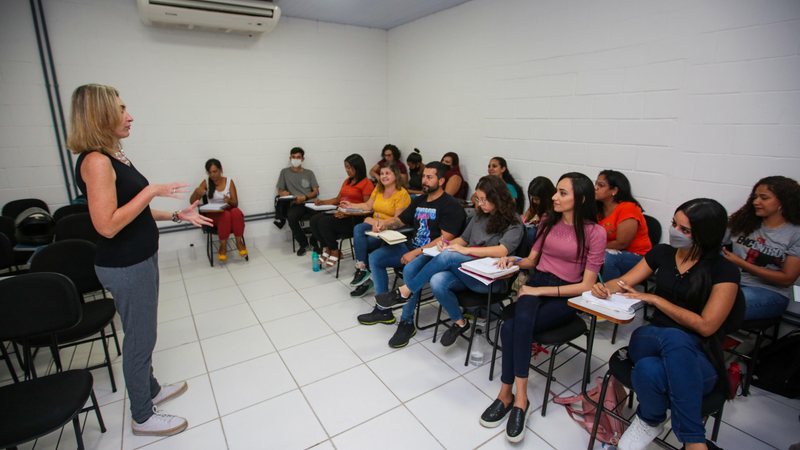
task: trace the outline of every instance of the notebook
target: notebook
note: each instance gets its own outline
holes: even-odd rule
[[[607,299],[602,299],[595,296],[590,291],[582,292],[582,298],[588,303],[604,308],[616,311],[633,314],[642,304],[641,300],[628,298],[620,294],[613,294]]]
[[[310,209],[316,211],[333,211],[337,209],[337,205],[316,205],[312,202],[307,202],[309,203],[305,203],[305,206]]]
[[[376,233],[371,231],[365,232],[366,235],[382,239],[385,242],[390,245],[393,245],[407,242],[407,237],[401,233],[394,230],[386,230]]]

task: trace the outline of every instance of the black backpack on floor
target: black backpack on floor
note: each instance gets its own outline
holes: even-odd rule
[[[788,398],[800,398],[800,330],[794,330],[761,350],[758,363],[753,378],[753,385]]]

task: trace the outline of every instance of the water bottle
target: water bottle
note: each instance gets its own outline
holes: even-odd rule
[[[483,334],[483,328],[476,328],[474,337],[473,342],[473,346],[469,356],[469,364],[473,366],[479,366],[484,363],[484,359],[486,343]]]
[[[319,255],[316,251],[312,251],[311,255],[312,263],[312,270],[315,272],[319,272],[321,268],[319,259]]]

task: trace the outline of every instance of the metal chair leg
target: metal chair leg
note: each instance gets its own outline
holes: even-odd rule
[[[603,407],[605,399],[608,384],[611,376],[611,372],[607,371],[603,379],[600,395],[598,400],[594,418],[593,425],[590,435],[590,439],[587,448],[589,450],[593,449],[597,434],[597,426],[604,408]]]
[[[547,408],[548,401],[550,393],[550,387],[553,379],[553,375],[556,355],[557,356],[560,345],[555,345],[551,351],[547,376],[541,414],[542,417],[545,417]]]

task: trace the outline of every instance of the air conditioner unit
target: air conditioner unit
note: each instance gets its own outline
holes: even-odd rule
[[[244,34],[252,34],[270,32],[276,25],[281,15],[279,7],[267,1],[247,0],[137,0],[139,13],[143,22],[149,25],[156,25]]]

